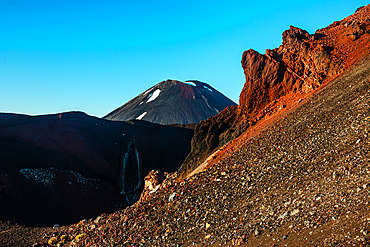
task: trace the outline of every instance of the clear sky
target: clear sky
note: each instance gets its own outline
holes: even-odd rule
[[[10,112],[34,115],[73,111],[83,111],[90,115],[101,117],[120,106],[152,86],[166,79],[187,80],[198,80],[209,84],[233,100],[238,103],[240,93],[244,83],[244,76],[240,62],[243,51],[252,48],[261,53],[279,46],[282,41],[282,32],[291,25],[299,27],[313,33],[317,30],[354,13],[358,7],[366,5],[369,1],[357,0],[337,0],[327,1],[321,0],[249,1],[189,0],[185,1],[127,0],[72,0],[0,0],[0,112]]]

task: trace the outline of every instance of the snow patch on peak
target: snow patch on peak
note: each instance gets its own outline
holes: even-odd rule
[[[142,94],[142,95],[146,95],[147,93],[151,91],[151,88],[149,89]]]
[[[203,86],[204,88],[211,92],[213,91],[213,90],[207,87],[208,86]]]
[[[136,118],[136,120],[140,120],[148,113],[146,112],[143,113]]]
[[[187,81],[183,83],[191,86],[197,86],[194,82],[188,81]]]
[[[161,91],[160,89],[156,89],[151,95],[147,102],[145,103],[148,103],[156,99],[159,95]]]

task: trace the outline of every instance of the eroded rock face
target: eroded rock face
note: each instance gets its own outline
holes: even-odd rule
[[[293,93],[307,93],[312,91],[342,72],[363,58],[368,52],[370,19],[369,14],[369,5],[358,9],[355,14],[346,18],[341,21],[336,22],[325,28],[317,30],[314,34],[310,34],[306,31],[292,26],[283,33],[283,42],[281,46],[272,50],[267,50],[264,55],[260,54],[253,50],[244,51],[242,58],[242,66],[244,70],[246,81],[240,97],[240,101],[241,113],[248,117],[257,113],[267,105],[285,95]]]
[[[201,122],[196,126],[194,136],[192,140],[192,151],[187,157],[178,174],[184,174],[197,167],[204,158],[219,146],[223,145],[225,140],[232,140],[251,125],[276,111],[280,107],[285,107],[278,101],[287,95],[292,96],[312,92],[322,85],[330,81],[365,57],[369,53],[370,35],[370,6],[360,8],[352,15],[325,28],[317,30],[313,35],[302,29],[292,26],[283,33],[283,42],[281,46],[272,50],[267,49],[265,54],[261,54],[251,49],[244,51],[241,62],[246,80],[239,101],[239,106],[228,109],[213,117]]]
[[[166,177],[164,173],[159,170],[152,170],[144,179],[144,188],[140,196],[139,202],[142,202],[148,199],[151,193],[154,193],[161,185],[161,184]]]
[[[246,78],[246,82],[240,96],[240,107],[244,115],[250,115],[257,112],[265,105],[275,99],[279,98],[284,91],[290,90],[292,84],[288,81],[290,74],[285,77],[286,69],[284,64],[275,59],[270,56],[262,55],[251,49],[244,52],[242,59],[242,64]],[[286,85],[280,84],[283,80]]]
[[[292,93],[307,93],[319,87],[327,77],[339,74],[341,71],[340,66],[331,58],[330,53],[333,49],[332,47],[323,45],[318,42],[325,35],[321,34],[315,34],[311,35],[306,31],[292,26],[283,33],[283,44],[278,48],[273,50],[269,50],[263,55],[251,49],[243,53],[242,60],[242,65],[246,78],[246,82],[240,96],[240,104],[243,115],[252,115],[257,113],[268,104],[277,99],[285,95]]]

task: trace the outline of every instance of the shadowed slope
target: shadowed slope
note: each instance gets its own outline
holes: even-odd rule
[[[190,149],[190,141],[193,131],[189,129],[157,125],[142,121],[122,122],[114,122],[91,117],[83,113],[74,112],[55,115],[39,116],[32,117],[23,115],[7,114],[0,114],[0,201],[0,220],[15,220],[21,223],[35,225],[51,225],[56,223],[63,224],[98,215],[104,212],[112,212],[136,201],[142,189],[143,178],[153,169],[161,169],[162,171],[173,172],[180,166]]]

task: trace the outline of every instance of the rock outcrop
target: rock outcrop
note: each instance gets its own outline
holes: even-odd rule
[[[366,56],[369,52],[370,36],[370,7],[366,6],[358,9],[354,14],[325,28],[317,30],[313,35],[304,30],[293,26],[283,32],[283,42],[281,46],[272,50],[267,49],[264,55],[250,49],[244,52],[241,61],[246,80],[239,101],[239,106],[230,108],[213,117],[199,123],[195,128],[195,132],[192,142],[192,150],[181,167],[179,175],[183,176],[199,165],[210,153],[227,141],[232,140],[248,127],[267,116],[286,106],[279,101],[287,95],[293,97],[311,92],[328,82]]]
[[[266,50],[266,54],[262,55],[251,49],[243,53],[242,60],[242,66],[245,74],[246,80],[244,87],[240,95],[240,102],[241,113],[247,117],[252,117],[269,104],[285,95],[295,93],[308,93],[316,89],[324,83],[330,80],[361,59],[368,53],[369,41],[369,30],[370,20],[368,14],[369,6],[358,9],[354,15],[350,16],[339,22],[335,22],[327,28],[320,29],[311,35],[306,31],[296,27],[290,26],[289,30],[283,31],[283,42],[281,46],[272,50]]]
[[[152,170],[144,179],[144,188],[140,196],[139,202],[142,202],[149,198],[150,194],[155,192],[160,186],[163,181],[166,177],[164,173],[159,170]]]

